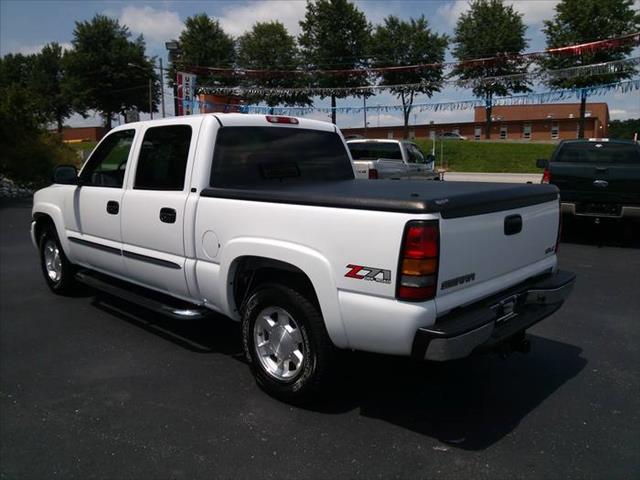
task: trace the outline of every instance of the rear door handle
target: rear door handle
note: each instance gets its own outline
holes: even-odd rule
[[[169,224],[175,223],[176,219],[176,210],[171,208],[161,208],[159,216],[160,221],[164,223],[171,223]]]
[[[112,215],[117,215],[119,212],[119,203],[116,201],[108,201],[107,204],[106,208],[107,212],[108,213]]]

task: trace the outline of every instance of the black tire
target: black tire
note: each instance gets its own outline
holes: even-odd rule
[[[63,250],[54,227],[50,226],[46,226],[43,231],[39,239],[39,256],[41,268],[45,281],[52,292],[61,295],[67,295],[72,293],[77,286],[75,278],[76,268],[67,258]],[[53,279],[49,276],[46,265],[45,256],[45,248],[51,241],[58,249],[60,260],[60,277],[57,279]]]
[[[302,294],[286,286],[269,284],[258,287],[251,295],[243,311],[242,326],[243,348],[257,383],[263,390],[272,396],[291,403],[304,403],[323,390],[331,376],[331,364],[335,348],[328,336],[322,316],[317,306]],[[301,363],[299,374],[290,380],[280,380],[269,374],[257,356],[254,339],[254,328],[259,313],[271,307],[281,308],[290,314],[295,321],[300,332],[304,348],[304,359]]]

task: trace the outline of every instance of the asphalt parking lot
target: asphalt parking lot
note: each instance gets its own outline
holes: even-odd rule
[[[2,478],[132,478],[392,478],[637,478],[640,473],[640,228],[628,225],[566,225],[560,252],[561,267],[578,273],[578,282],[571,298],[560,312],[531,329],[532,351],[527,355],[516,353],[506,360],[486,355],[447,364],[419,364],[406,359],[364,354],[345,354],[343,361],[344,375],[327,401],[306,409],[288,406],[269,398],[256,387],[241,354],[238,325],[221,317],[207,322],[171,322],[113,300],[82,291],[74,298],[55,297],[45,286],[28,233],[30,210],[26,204],[0,205],[0,473]]]

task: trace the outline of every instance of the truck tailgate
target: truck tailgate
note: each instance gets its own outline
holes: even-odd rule
[[[501,289],[508,287],[506,277],[512,277],[515,282],[523,280],[517,271],[529,276],[541,273],[535,270],[536,266],[542,269],[553,263],[559,224],[559,210],[558,200],[513,209],[457,218],[443,218],[440,223],[440,257],[438,281],[438,300],[450,294],[473,288],[482,283],[504,276],[506,280],[499,282]],[[478,293],[468,300],[475,301],[480,296],[486,296],[496,292],[474,288]],[[448,302],[440,300],[440,305],[445,306]]]
[[[585,164],[565,162],[556,162],[551,165],[551,183],[556,185],[561,191],[562,200],[578,202],[582,201],[591,202],[635,204],[640,203],[640,191],[637,187],[640,183],[640,161],[637,165],[629,164],[595,163],[591,164]]]

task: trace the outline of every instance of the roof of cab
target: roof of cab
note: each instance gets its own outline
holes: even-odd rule
[[[289,117],[298,119],[298,124],[277,124],[267,121],[267,115],[235,113],[210,113],[208,114],[203,114],[175,117],[170,117],[129,123],[115,127],[112,131],[122,130],[133,126],[166,125],[171,125],[175,120],[196,119],[206,117],[213,117],[217,119],[222,126],[266,126],[288,128],[300,128],[327,131],[337,131],[336,127],[333,123],[297,117]],[[273,115],[277,117],[282,115]]]
[[[222,126],[259,126],[291,128],[299,128],[329,131],[336,131],[336,127],[333,123],[297,117],[282,115],[269,115],[249,114],[235,113],[219,114],[213,114],[220,122]],[[267,116],[296,118],[299,124],[273,123],[268,121]]]
[[[360,139],[351,139],[347,140],[347,143],[393,143],[397,144],[406,142],[405,140],[395,139],[375,139],[364,138]]]

